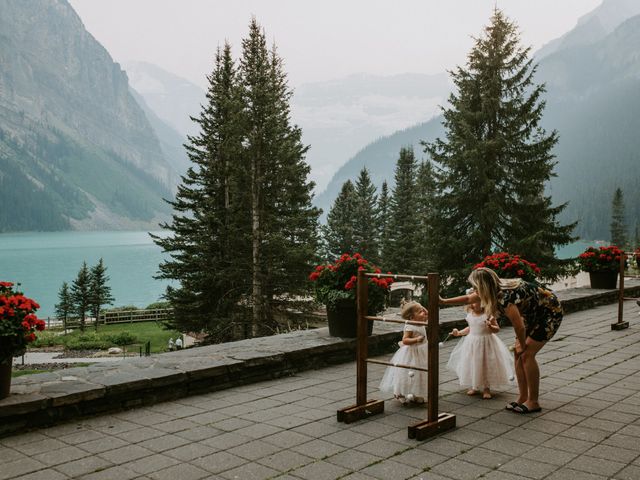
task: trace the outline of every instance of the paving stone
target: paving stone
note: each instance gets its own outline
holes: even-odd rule
[[[412,466],[397,462],[392,459],[388,460],[384,460],[364,468],[360,473],[371,476],[378,479],[385,480],[392,478],[400,480],[401,479],[407,479],[421,473],[422,469],[417,468]]]
[[[629,465],[614,475],[616,476],[612,477],[616,480],[635,480],[640,479],[640,466]]]
[[[535,479],[541,479],[545,477],[556,470],[556,466],[531,459],[520,457],[522,458],[516,458],[506,463],[499,468],[499,470],[523,476],[523,477]]]
[[[261,458],[257,462],[263,465],[279,472],[286,472],[309,464],[315,461],[313,458],[306,456],[290,450],[281,450]]]
[[[149,477],[156,480],[173,480],[177,479],[184,480],[198,480],[206,478],[210,478],[210,473],[198,467],[188,464],[179,464],[148,474]]]
[[[71,446],[43,452],[32,456],[33,459],[41,462],[49,466],[52,466],[86,457],[87,453],[81,449]]]
[[[547,477],[545,480],[607,480],[607,476],[598,475],[580,471],[566,468],[562,468],[557,470]]]
[[[115,466],[79,477],[82,480],[111,480],[115,479],[122,480],[130,480],[138,477],[138,474],[120,466]]]
[[[184,462],[188,462],[194,459],[207,456],[215,452],[215,449],[200,443],[191,442],[189,443],[174,449],[164,451],[163,454],[175,458]]]
[[[280,447],[260,440],[253,440],[251,441],[227,450],[228,452],[249,460],[253,460],[270,455],[280,450]]]
[[[70,478],[52,469],[46,469],[48,470],[43,470],[22,476],[13,478],[13,480],[62,480]]]
[[[189,443],[189,440],[184,438],[177,435],[168,435],[164,435],[149,439],[138,443],[139,446],[146,448],[154,452],[163,452],[169,450],[174,449]]]
[[[308,480],[334,480],[343,477],[352,470],[335,465],[325,461],[318,461],[313,463],[291,471],[290,474],[296,477]]]
[[[3,462],[2,466],[0,469],[0,480],[3,480],[27,474],[46,468],[46,465],[35,460],[30,460],[26,461],[22,459],[7,462]]]
[[[70,477],[75,478],[91,473],[103,470],[108,467],[114,466],[113,464],[107,460],[96,456],[88,456],[74,461],[68,462],[55,466],[55,469]]]
[[[341,446],[327,441],[316,439],[298,446],[291,447],[292,450],[315,459],[322,459],[334,455],[347,449],[347,447]]]
[[[136,460],[125,463],[122,466],[127,469],[142,474],[149,474],[166,468],[181,463],[179,460],[165,455],[158,454],[154,454]]]
[[[215,474],[238,467],[247,463],[247,460],[227,452],[222,451],[193,460],[191,463],[192,464],[207,471]]]
[[[221,473],[220,476],[227,479],[260,480],[264,480],[272,478],[280,472],[263,465],[255,463],[248,463],[234,469]]]
[[[455,459],[450,459],[433,467],[430,471],[441,475],[462,480],[469,480],[478,478],[479,475],[485,474],[491,470],[485,467],[470,463],[454,458]]]

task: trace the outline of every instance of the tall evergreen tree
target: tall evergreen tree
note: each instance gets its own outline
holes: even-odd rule
[[[624,197],[621,188],[617,188],[615,191],[612,202],[612,218],[610,226],[611,238],[611,244],[617,246],[622,249],[624,249],[628,243],[627,230],[625,219],[625,210]]]
[[[109,278],[106,274],[106,268],[102,258],[100,258],[99,262],[91,268],[89,278],[89,290],[90,300],[89,307],[93,317],[96,319],[94,324],[96,332],[98,329],[98,325],[101,312],[102,306],[112,304],[114,300],[113,296],[111,294],[111,288],[108,284]]]
[[[161,225],[173,233],[168,237],[153,236],[155,242],[172,256],[160,265],[159,278],[177,280],[180,286],[168,288],[165,295],[173,309],[172,327],[182,331],[204,331],[217,341],[234,340],[234,325],[242,320],[243,306],[247,304],[251,284],[246,272],[250,271],[250,224],[247,187],[249,183],[249,174],[242,166],[242,146],[244,131],[241,121],[242,107],[236,70],[229,43],[216,52],[214,71],[208,77],[207,101],[198,117],[192,119],[198,124],[199,134],[188,138],[186,150],[192,165],[182,179],[172,205],[174,212],[171,223]]]
[[[360,173],[355,185],[355,191],[356,201],[354,221],[354,233],[356,246],[356,250],[366,259],[374,263],[379,263],[380,257],[379,245],[380,225],[380,219],[378,209],[378,198],[376,194],[376,188],[371,181],[371,178],[366,168],[363,168]]]
[[[388,249],[385,255],[385,261],[384,268],[397,273],[411,273],[416,272],[416,260],[421,254],[421,250],[424,246],[421,241],[420,234],[420,220],[418,216],[418,192],[416,188],[418,168],[413,149],[409,148],[401,148],[395,171],[395,185],[391,197],[388,222],[389,236]]]
[[[74,310],[74,306],[68,284],[65,280],[62,285],[58,293],[58,303],[54,305],[55,311],[55,315],[57,319],[62,321],[63,326],[63,330],[66,334],[67,328],[67,323],[72,314]]]
[[[71,291],[71,300],[73,305],[73,309],[80,321],[80,328],[81,332],[85,332],[86,318],[87,312],[89,311],[90,299],[90,272],[85,261],[83,264],[78,273],[76,279],[72,282]]]
[[[333,260],[340,256],[343,253],[356,253],[357,247],[354,224],[357,205],[357,201],[355,188],[351,180],[347,180],[342,186],[341,190],[330,210],[327,217],[327,222],[323,229],[326,253],[326,257]]]
[[[307,180],[310,169],[304,158],[308,148],[301,142],[301,130],[290,122],[290,104],[291,94],[281,60],[274,46],[268,51],[264,33],[254,17],[250,24],[248,37],[242,41],[243,54],[239,66],[239,77],[243,107],[242,121],[245,134],[243,140],[243,166],[250,175],[248,186],[250,194],[252,291],[251,295],[252,317],[252,335],[257,335],[262,327],[273,325],[274,309],[280,307],[283,299],[288,300],[303,293],[307,287],[305,280],[314,261],[318,242],[317,231],[319,210],[311,205],[313,183]]]
[[[416,218],[419,223],[418,241],[421,245],[418,255],[415,260],[415,271],[425,274],[432,270],[434,265],[433,250],[433,245],[434,241],[431,223],[433,216],[434,201],[436,192],[435,188],[435,180],[432,167],[430,161],[422,161],[418,166],[416,182],[417,201]]]
[[[387,264],[387,259],[389,248],[389,228],[390,200],[390,196],[387,181],[385,180],[382,184],[378,202],[379,223],[380,231],[379,237],[380,239],[380,265],[386,268]]]
[[[424,145],[435,163],[437,196],[432,224],[434,229],[436,268],[460,287],[472,265],[494,251],[508,250],[539,264],[546,277],[553,278],[562,272],[564,264],[554,257],[554,248],[572,241],[571,231],[575,225],[560,225],[556,218],[566,205],[552,207],[550,198],[544,195],[544,184],[553,176],[554,158],[551,151],[558,139],[556,131],[547,134],[540,125],[545,103],[541,98],[545,87],[532,82],[536,67],[529,58],[530,48],[521,47],[517,27],[496,8],[489,24],[468,55],[467,65],[451,72],[456,91],[449,98],[450,108],[443,109],[446,137]]]

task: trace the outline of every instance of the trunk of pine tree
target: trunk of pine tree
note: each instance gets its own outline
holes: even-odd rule
[[[252,301],[253,306],[252,314],[251,337],[257,336],[260,323],[262,319],[264,306],[263,303],[263,288],[261,272],[261,260],[262,255],[261,246],[262,229],[261,220],[261,196],[262,174],[259,156],[253,161],[252,178],[252,191],[251,195],[252,207]]]

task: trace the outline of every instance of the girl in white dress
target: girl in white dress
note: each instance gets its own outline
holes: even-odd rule
[[[404,404],[409,402],[424,403],[427,393],[427,372],[389,366],[383,376],[379,388],[382,391],[391,393]],[[406,324],[404,328],[403,338],[399,343],[400,347],[389,362],[393,364],[411,365],[426,368],[428,364],[426,333],[426,327],[422,326]],[[401,315],[403,319],[418,322],[427,322],[428,312],[420,303],[411,301],[402,306]]]
[[[512,364],[513,360],[506,346],[496,334],[500,328],[494,316],[488,318],[479,302],[465,306],[467,313],[466,319],[468,326],[462,330],[452,329],[451,336],[466,336],[455,347],[452,352],[447,365],[448,369],[456,373],[459,379],[460,385],[469,388],[467,395],[475,395],[482,389],[482,399],[492,399],[491,388],[493,387],[510,385],[514,377]]]

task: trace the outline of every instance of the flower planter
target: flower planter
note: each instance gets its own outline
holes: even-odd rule
[[[334,307],[327,307],[327,315],[329,330],[329,334],[334,337],[351,338],[357,337],[357,306],[354,300],[342,300],[337,302]],[[373,321],[369,321],[367,334],[371,335],[373,328]]]
[[[12,364],[12,357],[8,357],[10,358],[4,362],[0,362],[0,399],[8,397],[10,393],[11,382]]]
[[[591,288],[598,289],[607,289],[611,290],[616,288],[618,276],[618,271],[605,271],[603,272],[589,272],[590,282]]]

